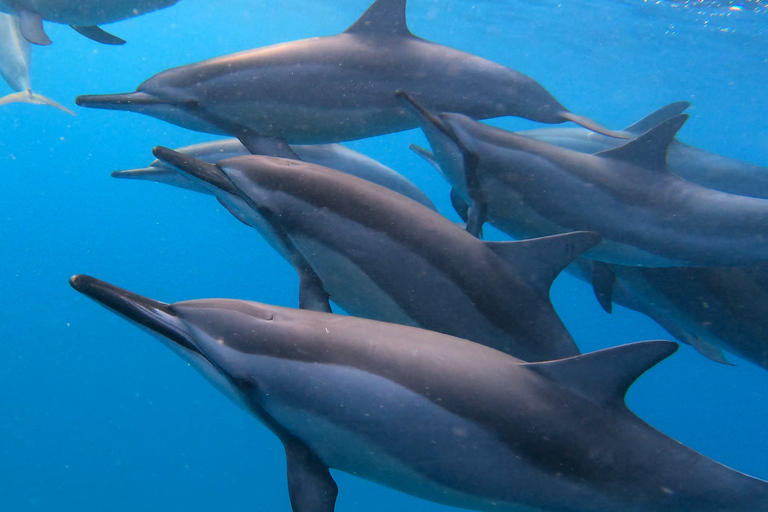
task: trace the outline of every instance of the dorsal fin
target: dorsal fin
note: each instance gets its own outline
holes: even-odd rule
[[[509,262],[523,273],[525,278],[538,285],[543,286],[547,291],[561,271],[583,253],[598,244],[602,238],[595,232],[579,231],[538,238],[511,242],[482,242],[490,249],[503,259]]]
[[[672,103],[660,108],[631,125],[625,128],[623,131],[637,135],[644,133],[666,120],[672,117],[682,113],[690,106],[690,102],[686,101],[680,101]]]
[[[607,404],[623,404],[626,393],[635,380],[646,371],[671,355],[678,349],[678,344],[670,341],[655,340],[633,343],[619,346],[565,359],[536,363],[526,363],[524,366],[588,398]]]
[[[668,119],[634,139],[618,147],[594,154],[597,156],[625,161],[634,164],[653,170],[668,172],[666,162],[667,150],[677,134],[689,117],[687,114],[681,114]]]
[[[391,36],[414,37],[407,26],[406,17],[406,4],[407,0],[376,0],[355,23],[348,28],[344,33],[377,36]]]

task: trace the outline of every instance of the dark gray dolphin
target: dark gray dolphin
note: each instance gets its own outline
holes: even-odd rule
[[[730,364],[722,351],[729,351],[768,370],[768,264],[748,266],[716,268],[650,268],[607,265],[610,275],[608,282],[594,279],[595,273],[590,260],[581,259],[567,268],[574,274],[595,286],[595,291],[607,311],[611,312],[610,301],[649,316],[677,339],[692,346],[703,355],[719,363]]]
[[[367,156],[339,144],[293,146],[292,150],[303,160],[347,173],[378,184],[408,197],[431,209],[437,210],[427,195],[406,178],[390,168]],[[197,181],[188,177],[171,166],[159,160],[155,160],[146,168],[118,171],[112,173],[113,177],[125,179],[139,179],[159,182],[203,193],[210,194],[209,188],[199,185]],[[229,158],[251,154],[238,139],[225,139],[181,148],[174,150],[209,163],[214,163]]]
[[[478,344],[426,330],[362,319],[226,299],[198,300],[168,304],[149,299],[82,274],[69,280],[75,289],[155,335],[276,434],[285,446],[290,498],[294,512],[333,512],[338,490],[329,469],[335,469],[438,503],[481,511],[616,512],[739,512],[768,510],[768,483],[727,468],[665,436],[636,417],[624,404],[625,392],[640,375],[676,350],[677,344],[663,341],[640,342],[553,362],[527,363]]]
[[[753,197],[768,198],[768,168],[745,162],[702,150],[674,139],[670,145],[667,154],[667,162],[669,170],[682,178],[719,191]],[[581,128],[544,128],[517,132],[518,134],[555,145],[586,153],[596,153],[609,150],[623,144],[624,140],[606,136]],[[663,107],[623,130],[628,138],[635,138],[673,116],[681,113],[689,106],[689,102],[676,102]]]
[[[523,238],[577,230],[595,231],[603,235],[603,242],[585,256],[594,260],[633,266],[728,266],[752,264],[768,260],[768,201],[715,191],[685,180],[669,172],[666,163],[667,149],[688,117],[684,114],[675,116],[619,147],[591,155],[556,146],[483,124],[461,114],[432,114],[401,92],[397,95],[416,112],[444,177],[452,184],[456,193],[474,207],[469,216],[468,230],[476,234],[486,220],[514,237]]]
[[[533,362],[579,354],[577,348],[549,300],[549,286],[562,269],[600,240],[594,233],[573,233],[522,242],[483,243],[438,213],[386,188],[341,172],[305,162],[268,157],[250,156],[228,159],[212,165],[164,148],[155,148],[155,155],[206,186],[235,217],[256,229],[298,271],[300,284],[299,303],[302,308],[330,311],[329,298],[351,315],[426,328],[476,341]]]
[[[101,29],[97,25],[115,22],[174,5],[179,0],[8,0],[0,0],[0,11],[17,15],[20,20],[21,33],[28,42],[41,45],[49,45],[51,41],[43,29],[43,20],[69,25],[79,33],[93,40],[106,44],[124,44],[125,41]]]
[[[417,123],[398,104],[393,95],[397,89],[406,88],[430,109],[459,112],[478,118],[518,116],[545,123],[575,122],[590,129],[611,135],[621,136],[567,110],[537,82],[520,73],[482,58],[420,39],[407,30],[405,14],[406,0],[377,0],[350,28],[338,35],[297,41],[251,50],[164,71],[141,84],[135,93],[79,96],[76,101],[81,106],[143,113],[192,130],[242,137],[244,131],[297,144],[315,144],[358,139],[415,128]]]

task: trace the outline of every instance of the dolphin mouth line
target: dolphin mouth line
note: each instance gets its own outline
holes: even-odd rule
[[[181,322],[169,304],[145,297],[87,275],[75,275],[70,278],[69,282],[72,288],[127,319],[160,335],[167,338],[188,350],[203,355],[191,341],[191,337],[183,330]]]

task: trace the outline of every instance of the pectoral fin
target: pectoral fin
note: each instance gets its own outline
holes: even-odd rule
[[[298,441],[288,441],[283,443],[286,451],[288,484],[289,494],[293,512],[334,512],[338,488],[330,473],[329,468],[308,448]]]
[[[615,283],[617,279],[616,275],[609,265],[603,262],[592,261],[591,279],[595,295],[603,309],[608,313],[612,313],[612,296]]]
[[[118,37],[106,31],[95,25],[87,26],[70,25],[70,27],[82,35],[92,40],[103,44],[112,45],[122,45],[127,42],[123,39]]]
[[[310,266],[307,264],[298,269],[300,283],[299,290],[299,305],[300,309],[332,313],[328,293],[324,290],[322,282],[319,277]]]
[[[28,10],[23,10],[19,12],[19,24],[22,36],[31,43],[44,46],[48,45],[52,42],[45,32],[43,26],[43,22],[42,17],[38,14]]]

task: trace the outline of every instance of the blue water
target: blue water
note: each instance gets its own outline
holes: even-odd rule
[[[86,273],[163,301],[208,297],[244,298],[295,307],[298,283],[294,271],[252,230],[245,228],[209,197],[161,185],[111,179],[109,171],[148,165],[153,145],[180,146],[210,139],[138,114],[78,109],[72,104],[75,95],[131,91],[143,80],[166,68],[272,43],[341,32],[366,9],[369,0],[228,0],[183,0],[175,7],[107,27],[130,42],[123,47],[106,47],[82,38],[65,26],[46,25],[54,45],[33,50],[32,88],[77,110],[77,118],[41,106],[11,105],[0,108],[0,241],[0,327],[0,509],[9,511],[62,510],[289,511],[283,450],[273,435],[231,403],[159,342],[73,291],[66,282],[70,274]],[[645,2],[641,0],[587,0],[563,3],[547,0],[410,0],[409,27],[419,36],[492,59],[536,78],[568,108],[617,129],[672,101],[691,100],[691,118],[679,136],[682,140],[708,150],[768,166],[768,12],[764,2]],[[627,403],[646,421],[692,448],[743,472],[768,479],[768,372],[730,355],[737,367],[714,364],[687,347],[643,376],[631,390]],[[555,305],[583,351],[669,335],[644,316],[618,307],[612,316],[601,311],[588,287],[562,275],[552,292]],[[349,144],[399,171],[426,191],[448,215],[448,188],[439,175],[406,148],[410,142],[425,143],[420,132],[413,131]],[[335,472],[340,489],[337,511],[450,510]],[[516,118],[493,121],[512,130],[536,126]]]

